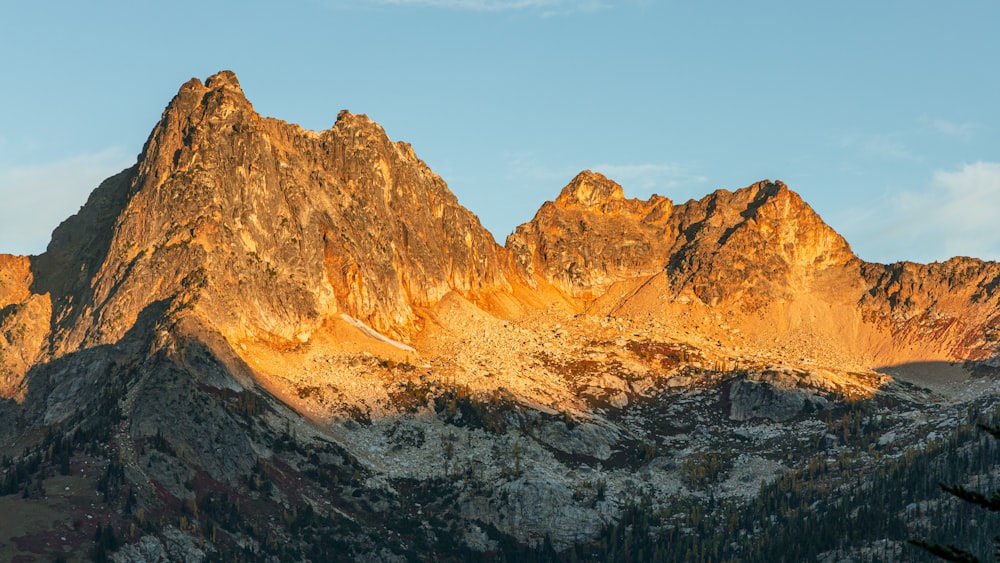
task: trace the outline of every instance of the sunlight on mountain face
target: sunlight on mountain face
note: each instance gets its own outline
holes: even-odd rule
[[[675,560],[700,552],[708,559],[862,558],[878,546],[893,558],[908,558],[906,535],[935,529],[907,514],[909,504],[944,511],[936,491],[914,486],[879,500],[884,519],[861,536],[791,542],[787,532],[763,533],[762,522],[855,522],[864,491],[891,488],[894,474],[932,483],[935,476],[914,469],[973,447],[972,412],[992,414],[997,390],[998,264],[963,257],[931,265],[866,263],[783,182],[766,180],[681,204],[660,197],[627,199],[618,183],[598,173],[584,170],[500,246],[406,143],[392,141],[369,117],[342,112],[331,130],[316,132],[256,114],[231,71],[184,84],[155,127],[136,165],[102,182],[82,209],[57,229],[46,253],[34,257],[0,256],[0,440],[6,458],[2,494],[19,493],[46,518],[79,520],[58,544],[131,559],[176,549],[198,561],[211,555],[323,561],[343,557],[462,559],[473,556],[610,557]],[[83,521],[84,508],[46,492],[41,480],[58,471],[57,486],[98,490],[106,508]],[[0,554],[12,559],[27,546],[14,531],[0,533]],[[793,496],[804,504],[770,505]]]

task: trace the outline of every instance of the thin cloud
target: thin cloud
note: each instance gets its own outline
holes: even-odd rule
[[[864,136],[846,136],[841,139],[841,147],[859,150],[870,156],[881,159],[894,160],[921,161],[921,157],[913,152],[904,144],[891,135],[877,134]]]
[[[548,191],[557,190],[565,185],[582,170],[589,169],[600,173],[620,184],[629,197],[647,197],[653,193],[660,193],[678,201],[701,194],[698,190],[693,188],[708,181],[707,177],[692,172],[690,167],[676,163],[631,163],[619,164],[611,163],[589,164],[573,166],[552,167],[542,163],[529,154],[514,154],[507,157],[507,178],[513,181],[531,180],[544,182]]]
[[[561,181],[564,186],[576,174],[582,169],[567,167],[554,168],[542,163],[529,153],[510,153],[506,157],[507,178],[516,181],[526,179],[557,183]]]
[[[4,204],[0,209],[0,253],[37,254],[44,251],[53,230],[61,222],[77,211],[89,194],[103,180],[129,166],[134,162],[134,156],[118,148],[111,148],[95,153],[80,154],[50,163],[7,167],[0,165],[0,189],[5,195]]]
[[[1000,230],[996,229],[996,218],[1000,216],[1000,162],[977,162],[964,165],[956,170],[939,170],[935,172],[927,188],[920,191],[901,192],[887,199],[888,208],[868,216],[872,219],[871,245],[878,248],[876,259],[886,261],[905,259],[920,261],[944,260],[953,256],[971,256],[989,260],[1000,260]]]
[[[604,2],[597,0],[370,0],[374,3],[384,5],[421,7],[467,11],[488,12],[539,11],[546,15],[552,15],[560,13],[596,11],[608,7]]]
[[[960,123],[938,118],[930,121],[931,127],[941,136],[958,139],[964,141],[970,141],[981,127],[981,125],[975,122],[968,121]]]
[[[967,164],[955,172],[939,171],[934,174],[935,185],[945,189],[949,200],[941,209],[941,219],[946,229],[945,247],[951,255],[967,253],[975,256],[993,259],[1000,259],[1000,232],[996,228],[997,217],[1000,217],[1000,163],[979,162],[972,164]]]
[[[645,193],[649,193],[659,190],[663,192],[667,192],[694,184],[703,184],[708,181],[705,176],[694,174],[689,171],[687,167],[678,164],[644,163],[640,164],[600,164],[593,166],[593,170],[597,171],[621,184],[624,188]]]

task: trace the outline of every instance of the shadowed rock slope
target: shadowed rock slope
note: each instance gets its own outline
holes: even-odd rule
[[[57,464],[61,450],[77,456],[67,470],[99,467],[108,474],[97,485],[114,508],[102,521],[131,529],[132,549],[178,544],[195,561],[201,545],[227,553],[330,561],[332,553],[382,560],[423,553],[512,553],[504,545],[540,546],[549,538],[560,548],[592,540],[640,494],[633,478],[641,469],[646,495],[665,508],[675,496],[702,499],[701,480],[685,481],[685,456],[732,438],[731,424],[768,420],[796,424],[815,413],[845,409],[846,399],[925,401],[931,391],[904,388],[874,369],[917,362],[964,362],[986,369],[996,363],[1000,266],[966,257],[931,265],[865,263],[800,197],[781,183],[766,181],[679,204],[656,194],[646,201],[626,198],[620,185],[596,173],[583,171],[500,246],[406,143],[394,142],[368,117],[343,111],[329,130],[318,132],[256,114],[231,71],[183,84],[154,128],[135,165],[102,182],[78,213],[57,227],[45,254],[29,257],[0,255],[0,450],[22,462]],[[790,459],[784,444],[768,444],[718,494],[748,499]],[[814,443],[824,443],[826,428],[816,423]]]

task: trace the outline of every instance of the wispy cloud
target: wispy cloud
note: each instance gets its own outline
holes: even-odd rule
[[[508,179],[516,181],[525,179],[556,183],[561,182],[565,184],[582,169],[569,166],[553,167],[542,163],[530,153],[510,153],[505,156],[507,171],[506,175]]]
[[[970,121],[960,123],[944,119],[937,118],[929,120],[929,122],[934,131],[940,135],[946,137],[967,141],[971,140],[982,126],[978,123]]]
[[[93,189],[103,180],[129,166],[134,162],[134,156],[119,148],[110,148],[99,152],[76,155],[57,161],[43,164],[10,166],[0,165],[0,191],[3,201],[0,211],[0,253],[35,254],[43,252],[52,231],[60,222],[76,212]]]
[[[641,192],[666,191],[695,184],[702,184],[707,181],[707,177],[692,173],[688,167],[672,163],[643,163],[639,164],[597,164],[591,168],[599,172],[621,184]]]
[[[945,247],[949,254],[969,254],[980,257],[995,259],[1000,258],[1000,231],[996,227],[1000,211],[1000,163],[978,162],[964,165],[959,171],[937,171],[934,176],[934,185],[944,191],[946,202],[940,208],[937,201],[927,202],[931,210],[940,209],[940,225]]]
[[[840,141],[841,146],[845,148],[859,150],[870,156],[882,159],[897,160],[920,161],[921,157],[910,150],[907,146],[892,135],[880,134],[858,136],[843,136]]]
[[[529,154],[508,155],[508,178],[515,181],[527,179],[544,182],[549,185],[547,189],[551,191],[562,187],[581,171],[587,169],[599,172],[621,185],[629,197],[648,197],[652,192],[678,199],[696,196],[699,189],[691,189],[708,181],[707,177],[693,172],[691,167],[677,163],[606,163],[583,165],[570,165],[554,167],[543,164]]]
[[[875,259],[886,261],[905,259],[921,261],[940,260],[959,255],[1000,261],[1000,231],[995,227],[1000,216],[1000,162],[978,162],[964,165],[955,170],[937,170],[925,190],[899,192],[884,199],[882,209],[868,213],[865,221],[869,226],[871,243],[880,249]]]
[[[368,0],[372,3],[386,5],[421,7],[467,11],[490,12],[537,11],[547,15],[552,15],[563,13],[595,11],[609,7],[606,2],[599,0]]]

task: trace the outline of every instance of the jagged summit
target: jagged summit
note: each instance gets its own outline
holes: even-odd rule
[[[621,186],[599,174],[585,170],[569,183],[554,202],[544,204],[532,221],[520,227],[507,241],[525,271],[538,273],[566,292],[578,297],[597,296],[617,281],[669,270],[674,276],[679,292],[687,286],[717,303],[719,294],[739,291],[733,284],[751,287],[776,276],[785,276],[790,269],[809,270],[831,264],[843,264],[855,258],[846,242],[821,220],[817,214],[783,183],[765,180],[736,191],[718,190],[704,198],[679,205],[655,194],[645,201],[625,198]],[[784,279],[773,283],[779,287],[787,283]]]
[[[331,129],[317,133],[255,113],[235,74],[225,70],[203,81],[194,78],[181,87],[155,126],[136,165],[101,184],[81,211],[58,228],[46,253],[30,260],[29,276],[5,292],[16,302],[6,318],[25,322],[30,343],[8,362],[7,381],[17,382],[37,359],[116,342],[133,331],[151,306],[172,318],[188,316],[236,347],[258,342],[277,348],[307,345],[341,315],[357,320],[388,337],[412,342],[436,323],[434,309],[454,295],[498,315],[558,302],[572,309],[661,314],[669,304],[726,308],[768,318],[777,339],[803,327],[807,319],[787,303],[840,303],[830,319],[847,314],[865,335],[862,353],[895,358],[899,353],[892,340],[901,329],[873,322],[917,301],[950,309],[934,313],[961,319],[967,304],[976,308],[975,320],[951,325],[953,343],[933,354],[951,357],[982,357],[991,348],[971,335],[994,317],[987,308],[997,294],[990,263],[947,274],[944,287],[897,289],[900,277],[878,265],[866,265],[854,256],[848,244],[784,183],[765,180],[735,191],[721,190],[679,206],[657,194],[646,200],[625,198],[621,185],[597,172],[582,171],[500,246],[408,144],[390,140],[381,126],[364,115],[341,111]],[[947,300],[934,296],[973,279],[981,280],[969,296]],[[856,347],[855,333],[839,338],[847,348]],[[935,279],[940,269],[913,266]],[[858,304],[878,313],[856,313]],[[655,308],[644,292],[655,292]],[[641,286],[642,292],[618,291]]]
[[[246,97],[235,74],[231,71],[222,71],[210,77],[203,82],[197,78],[193,78],[181,86],[178,92],[168,105],[161,120],[166,120],[168,116],[182,119],[190,113],[190,119],[195,120],[201,119],[214,112],[228,113],[236,108],[240,108],[252,112],[252,105]]]
[[[47,252],[32,262],[39,311],[51,309],[52,325],[39,330],[50,353],[58,355],[88,346],[114,342],[132,329],[144,310],[158,302],[171,311],[188,311],[232,341],[263,341],[282,346],[306,343],[331,320],[346,314],[391,337],[409,340],[421,332],[432,309],[451,293],[490,309],[516,310],[515,301],[535,307],[554,296],[537,292],[552,287],[576,309],[598,302],[623,309],[637,306],[610,298],[611,287],[658,278],[665,298],[758,311],[805,294],[824,300],[838,275],[848,304],[881,292],[870,284],[892,279],[866,267],[864,276],[848,244],[784,183],[765,180],[735,191],[721,190],[678,206],[658,194],[644,200],[626,198],[621,185],[597,172],[582,171],[501,247],[406,143],[390,141],[382,127],[363,114],[341,111],[331,129],[317,133],[255,113],[231,70],[185,83],[168,105],[135,166],[104,182],[80,212],[57,229]],[[799,321],[780,325],[790,331]]]
[[[395,143],[367,116],[342,112],[333,128],[317,135],[279,120],[260,117],[244,97],[235,75],[227,71],[212,76],[203,84],[196,79],[186,83],[168,105],[134,167],[103,183],[77,215],[58,228],[46,253],[34,261],[34,285],[53,312],[43,347],[58,356],[91,346],[114,343],[131,330],[144,311],[156,303],[177,314],[192,315],[233,342],[247,340],[282,346],[305,342],[331,320],[347,314],[390,336],[404,339],[420,327],[419,309],[431,306],[453,291],[471,300],[510,287],[494,239],[406,143]]]
[[[212,549],[219,558],[420,560],[421,550],[461,545],[461,558],[514,545],[584,546],[615,545],[596,539],[640,494],[656,512],[718,495],[726,506],[753,498],[762,483],[794,467],[792,456],[814,446],[822,464],[857,432],[863,435],[843,467],[852,483],[858,461],[878,451],[892,452],[903,433],[946,432],[938,421],[917,432],[910,414],[881,439],[856,425],[877,417],[847,402],[870,397],[917,404],[937,391],[899,384],[887,373],[895,366],[948,365],[933,386],[951,394],[949,378],[968,367],[990,374],[1000,362],[1000,265],[964,258],[931,265],[865,263],[794,191],[768,180],[675,205],[668,197],[626,198],[622,186],[598,173],[584,170],[500,246],[407,143],[394,141],[368,116],[342,111],[331,128],[317,133],[255,112],[231,71],[183,84],[155,125],[135,165],[102,182],[78,213],[56,228],[46,253],[33,257],[0,256],[0,451],[6,459],[0,486],[42,506],[42,475],[59,505],[81,490],[77,509],[129,537],[117,560],[157,559],[165,541],[173,556],[200,561]],[[66,530],[78,511],[23,544],[93,542],[96,529]],[[709,464],[722,466],[725,486],[708,485],[697,471]],[[31,461],[39,468],[37,485],[22,482]],[[104,492],[103,509],[94,506],[94,487]],[[949,409],[940,420],[962,420]]]
[[[237,76],[232,70],[223,70],[208,77],[204,82],[197,77],[193,77],[179,88],[178,97],[190,92],[199,93],[203,95],[208,92],[228,91],[246,99]]]
[[[210,89],[230,88],[242,92],[237,76],[232,70],[223,70],[207,78],[205,85]]]
[[[584,170],[577,175],[560,193],[555,201],[557,205],[568,207],[577,206],[587,208],[597,208],[613,202],[625,199],[622,186],[600,174],[589,170]]]

